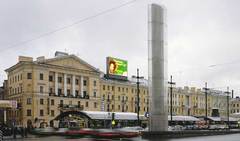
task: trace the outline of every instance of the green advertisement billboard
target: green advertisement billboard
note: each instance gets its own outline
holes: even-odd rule
[[[114,75],[127,77],[128,69],[128,62],[124,60],[111,57],[108,57],[107,60],[107,73],[111,75]]]

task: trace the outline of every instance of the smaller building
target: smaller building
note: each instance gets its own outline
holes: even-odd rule
[[[231,100],[230,108],[230,111],[231,115],[235,117],[238,116],[240,117],[240,98],[238,97],[237,97]]]

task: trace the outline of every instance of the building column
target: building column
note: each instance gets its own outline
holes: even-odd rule
[[[58,95],[58,74],[59,73],[55,72],[55,95]]]
[[[83,97],[83,76],[80,77],[81,81],[81,97]]]
[[[67,74],[64,73],[64,96],[67,96]]]
[[[72,77],[72,93],[74,98],[76,96],[75,91],[75,79],[76,81],[75,76],[74,74]]]

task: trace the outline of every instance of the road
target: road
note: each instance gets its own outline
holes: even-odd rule
[[[195,137],[190,138],[174,139],[155,139],[147,140],[139,138],[129,139],[125,140],[128,141],[162,141],[240,141],[240,134],[232,134],[230,135],[225,135],[213,136]],[[28,141],[62,141],[100,141],[100,140],[95,139],[81,138],[69,139],[69,138],[53,136],[49,137],[40,137],[42,138],[32,136],[24,139],[17,139],[14,141],[23,141],[21,140]],[[109,140],[104,140],[105,141],[111,141],[111,139],[107,139]],[[11,141],[14,139],[8,139],[7,140]],[[120,141],[124,141],[124,138],[123,140]]]

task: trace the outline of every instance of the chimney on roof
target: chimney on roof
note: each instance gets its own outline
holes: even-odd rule
[[[69,54],[65,52],[56,51],[55,53],[55,57],[57,57],[68,56]]]
[[[18,58],[18,62],[33,62],[33,58],[32,57],[20,56]]]

